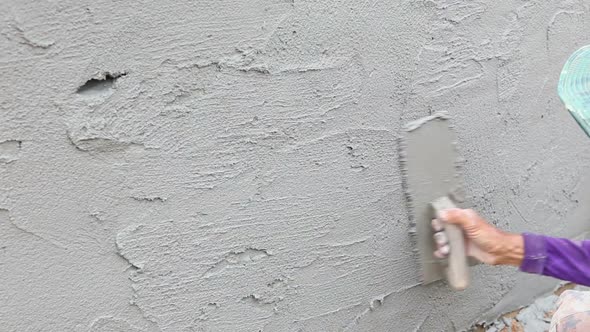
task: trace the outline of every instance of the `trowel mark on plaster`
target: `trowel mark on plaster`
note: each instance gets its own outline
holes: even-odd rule
[[[484,69],[481,63],[489,57],[481,52],[481,45],[477,45],[463,33],[463,24],[478,19],[487,9],[487,5],[480,2],[471,2],[467,3],[456,1],[440,0],[432,2],[436,5],[436,11],[430,34],[430,41],[418,53],[415,70],[411,82],[410,92],[412,96],[420,96],[421,104],[406,106],[418,109],[424,107],[424,99],[439,99],[444,95],[455,89],[469,84],[482,78],[484,74]],[[407,97],[411,102],[416,97]]]
[[[119,137],[106,132],[101,132],[100,125],[96,125],[97,129],[91,124],[84,124],[82,127],[75,130],[67,130],[67,137],[73,146],[78,150],[85,152],[98,152],[102,153],[109,152],[135,151],[140,150],[151,149],[142,143],[138,143],[131,141],[127,138]]]
[[[587,30],[588,24],[588,14],[590,10],[589,6],[585,8],[581,6],[579,10],[566,9],[558,10],[552,17],[547,26],[546,31],[546,50],[549,51],[553,50],[554,46],[563,47],[563,41],[558,38],[555,40],[559,43],[558,45],[552,44],[553,39],[553,35],[559,36],[559,32],[563,31],[568,34],[574,35],[578,32],[582,34]],[[573,50],[568,49],[567,52],[572,52]],[[563,26],[559,25],[563,24]]]
[[[149,46],[145,48],[145,52],[158,61],[165,61],[169,60],[202,65],[213,60],[219,59],[219,55],[231,54],[227,57],[238,57],[234,61],[257,67],[257,62],[252,63],[252,56],[263,52],[268,40],[284,21],[294,13],[295,5],[293,0],[257,0],[252,8],[252,3],[234,3],[230,6],[220,6],[214,8],[208,3],[194,3],[187,4],[182,2],[166,4],[164,12],[175,10],[190,11],[191,15],[180,15],[175,18],[175,23],[164,28],[172,38],[150,40]],[[239,55],[232,55],[232,51],[243,54],[244,59],[240,59]],[[210,15],[212,9],[215,14]],[[152,28],[151,24],[147,27]]]
[[[282,297],[276,297],[268,299],[261,296],[257,294],[252,294],[247,296],[246,296],[241,299],[242,302],[250,303],[254,305],[260,305],[264,306],[267,305],[271,305],[274,303],[282,300]]]
[[[543,7],[534,2],[527,2],[522,5],[511,12],[507,26],[504,30],[498,43],[498,51],[494,56],[498,61],[496,75],[497,101],[504,102],[511,100],[519,90],[524,67],[524,63],[521,53],[521,45],[525,38],[525,33],[530,26],[530,21],[539,15]]]
[[[144,148],[142,144],[135,143],[113,138],[97,137],[87,137],[77,136],[69,131],[68,137],[75,148],[81,151],[88,152],[121,152],[133,147]]]
[[[41,240],[46,243],[60,249],[66,249],[68,247],[58,241],[51,239],[47,238],[44,236],[36,232],[28,230],[23,226],[14,221],[10,213],[9,209],[4,208],[0,208],[0,214],[5,214],[7,220],[9,224],[19,231],[26,234],[30,235],[36,238]]]
[[[265,306],[272,305],[275,312],[279,310],[277,304],[286,298],[297,294],[296,288],[289,284],[289,278],[285,277],[279,277],[266,284],[266,287],[262,287],[252,294],[242,297],[242,301],[257,306]]]
[[[47,24],[46,18],[40,18],[43,22],[23,22],[16,18],[9,21],[8,26],[12,27],[15,35],[19,38],[18,42],[32,48],[44,50],[48,49],[56,44],[55,40],[48,37],[55,33],[56,24]],[[52,14],[45,12],[42,14],[49,15],[55,14],[52,10]],[[8,38],[12,39],[8,34]]]
[[[355,312],[364,305],[359,302],[351,304],[346,305],[331,311],[323,312],[313,315],[300,318],[294,320],[295,323],[300,323],[307,322],[327,317],[328,316],[337,316],[341,319],[345,319]],[[302,327],[300,330],[304,330]]]
[[[500,102],[507,102],[518,91],[522,68],[523,66],[522,61],[518,58],[513,58],[515,59],[500,60],[497,67],[496,78],[497,100]]]
[[[198,68],[214,67],[220,69],[231,69],[246,73],[250,72],[255,74],[272,75],[293,74],[317,71],[336,70],[341,69],[353,61],[350,57],[332,57],[322,56],[317,59],[295,65],[284,64],[279,66],[266,64],[266,60],[271,64],[273,59],[260,53],[260,51],[251,49],[247,51],[237,48],[234,55],[225,56],[217,60],[211,60],[206,63],[197,63]]]
[[[267,251],[263,249],[248,248],[243,251],[232,252],[227,255],[221,260],[208,269],[203,275],[204,278],[209,278],[223,272],[223,270],[232,266],[246,265],[246,264],[260,260],[271,255]]]
[[[472,1],[468,2],[453,0],[429,0],[436,6],[437,12],[437,16],[444,24],[449,23],[453,25],[457,25],[467,23],[481,18],[482,15],[487,11],[488,7],[485,2],[479,1]]]
[[[143,197],[136,196],[132,196],[131,198],[136,201],[141,202],[159,203],[163,203],[167,201],[167,199],[166,197],[158,196],[141,196]]]
[[[143,330],[132,325],[128,321],[121,319],[116,318],[109,316],[103,316],[105,317],[100,317],[93,321],[93,322],[89,328],[89,332],[123,332],[121,331],[130,332],[143,332]]]
[[[530,1],[532,2],[525,2],[520,6],[508,13],[508,21],[504,30],[498,43],[499,49],[496,57],[503,59],[508,59],[520,55],[522,42],[525,40],[525,33],[528,27],[530,28],[531,20],[541,16],[544,7],[538,2]]]
[[[369,302],[367,307],[354,317],[352,321],[347,324],[345,330],[350,330],[354,328],[365,316],[376,310],[384,304],[386,299],[395,294],[399,294],[413,289],[421,285],[421,283],[416,283],[404,287],[400,289],[383,294],[372,298]],[[426,320],[425,320],[419,325],[422,325]]]
[[[117,234],[116,244],[120,255],[139,269],[130,274],[134,291],[134,303],[142,311],[142,315],[162,328],[173,326],[184,326],[189,325],[196,328],[210,319],[214,312],[225,311],[214,315],[230,314],[235,317],[241,317],[252,324],[258,324],[259,320],[274,314],[273,309],[250,312],[243,306],[262,305],[280,302],[284,294],[275,282],[278,278],[263,287],[267,291],[257,291],[236,299],[227,290],[234,289],[233,295],[237,290],[230,280],[253,273],[257,269],[248,265],[258,264],[260,260],[272,257],[267,250],[251,248],[232,252],[205,270],[206,262],[214,257],[219,249],[215,244],[216,232],[206,234],[193,221],[179,223],[167,222],[155,227],[151,225],[141,225],[128,228]],[[167,301],[162,302],[164,298],[173,299],[180,304],[187,302],[196,303],[207,303],[196,313],[185,305],[173,306]],[[207,294],[195,295],[195,291],[202,292],[203,287],[211,289]],[[207,282],[206,272],[220,281]],[[177,318],[171,322],[168,318],[169,314]],[[227,275],[222,274],[224,270],[234,271]],[[240,290],[249,289],[244,282]],[[256,284],[257,278],[252,277],[252,285]],[[196,250],[202,255],[195,259]],[[231,267],[241,267],[239,272]],[[211,324],[218,324],[216,320]],[[220,300],[210,301],[217,298]]]
[[[414,83],[413,91],[418,95],[424,95],[430,97],[437,97],[442,95],[453,89],[460,87],[483,77],[484,71],[482,64],[475,54],[469,55],[455,55],[462,58],[449,57],[445,64],[437,64],[437,67],[427,72],[418,74],[418,80]],[[439,58],[444,57],[447,53],[456,51],[444,50],[426,49],[421,56],[432,57],[426,61],[433,63],[437,63]]]
[[[210,302],[205,305],[201,307],[200,307],[198,312],[199,314],[196,318],[196,320],[203,321],[204,321],[208,320],[211,314],[220,307],[218,303],[214,302]]]

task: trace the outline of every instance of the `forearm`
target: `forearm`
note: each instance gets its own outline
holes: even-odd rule
[[[461,226],[468,240],[467,254],[486,264],[519,266],[523,272],[540,274],[577,283],[583,285],[590,286],[590,240],[581,242],[526,233],[522,234],[506,233],[489,224],[472,210],[458,209],[447,209],[438,213],[437,217],[447,223]],[[434,253],[438,258],[446,255],[442,250],[447,244],[436,240],[437,249]],[[436,224],[434,219],[433,226],[436,232],[441,232],[442,226]]]
[[[531,273],[540,274],[588,286],[590,286],[590,241],[585,241],[581,242],[526,233],[522,235],[524,247],[524,257],[520,266],[521,271]]]

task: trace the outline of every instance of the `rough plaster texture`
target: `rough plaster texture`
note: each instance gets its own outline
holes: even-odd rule
[[[554,281],[518,273],[511,268],[474,267],[472,288],[462,293],[451,293],[446,285],[417,286],[418,266],[408,230],[408,217],[401,185],[397,139],[403,124],[439,110],[449,111],[457,131],[467,202],[503,228],[568,236],[583,232],[590,213],[590,144],[560,103],[555,91],[559,70],[569,54],[589,41],[590,9],[587,1],[495,0],[331,1],[269,0],[239,1],[41,1],[1,0],[0,5],[0,318],[3,331],[432,331],[460,329],[513,308],[554,286]]]

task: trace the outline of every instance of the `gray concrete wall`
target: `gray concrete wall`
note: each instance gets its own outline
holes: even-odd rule
[[[468,204],[505,229],[571,236],[581,233],[588,222],[590,191],[590,142],[564,110],[556,94],[556,83],[562,65],[572,51],[589,42],[590,12],[588,1],[475,1],[441,0],[387,1],[316,1],[282,0],[222,1],[38,1],[4,0],[0,2],[0,316],[3,331],[427,331],[462,329],[520,304],[555,285],[552,280],[517,273],[513,268],[474,267],[472,288],[455,294],[444,285],[418,286],[419,269],[408,232],[408,215],[401,186],[397,140],[403,124],[442,109],[450,112],[458,135]]]

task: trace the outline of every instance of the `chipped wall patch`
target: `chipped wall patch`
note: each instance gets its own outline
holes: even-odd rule
[[[22,141],[18,140],[8,140],[0,142],[0,164],[8,164],[18,160],[21,147],[22,147]]]
[[[108,72],[103,72],[93,77],[87,81],[77,89],[77,93],[81,95],[86,97],[90,97],[105,98],[109,96],[114,92],[115,84],[118,79],[127,75],[127,72],[116,72],[112,73]]]

